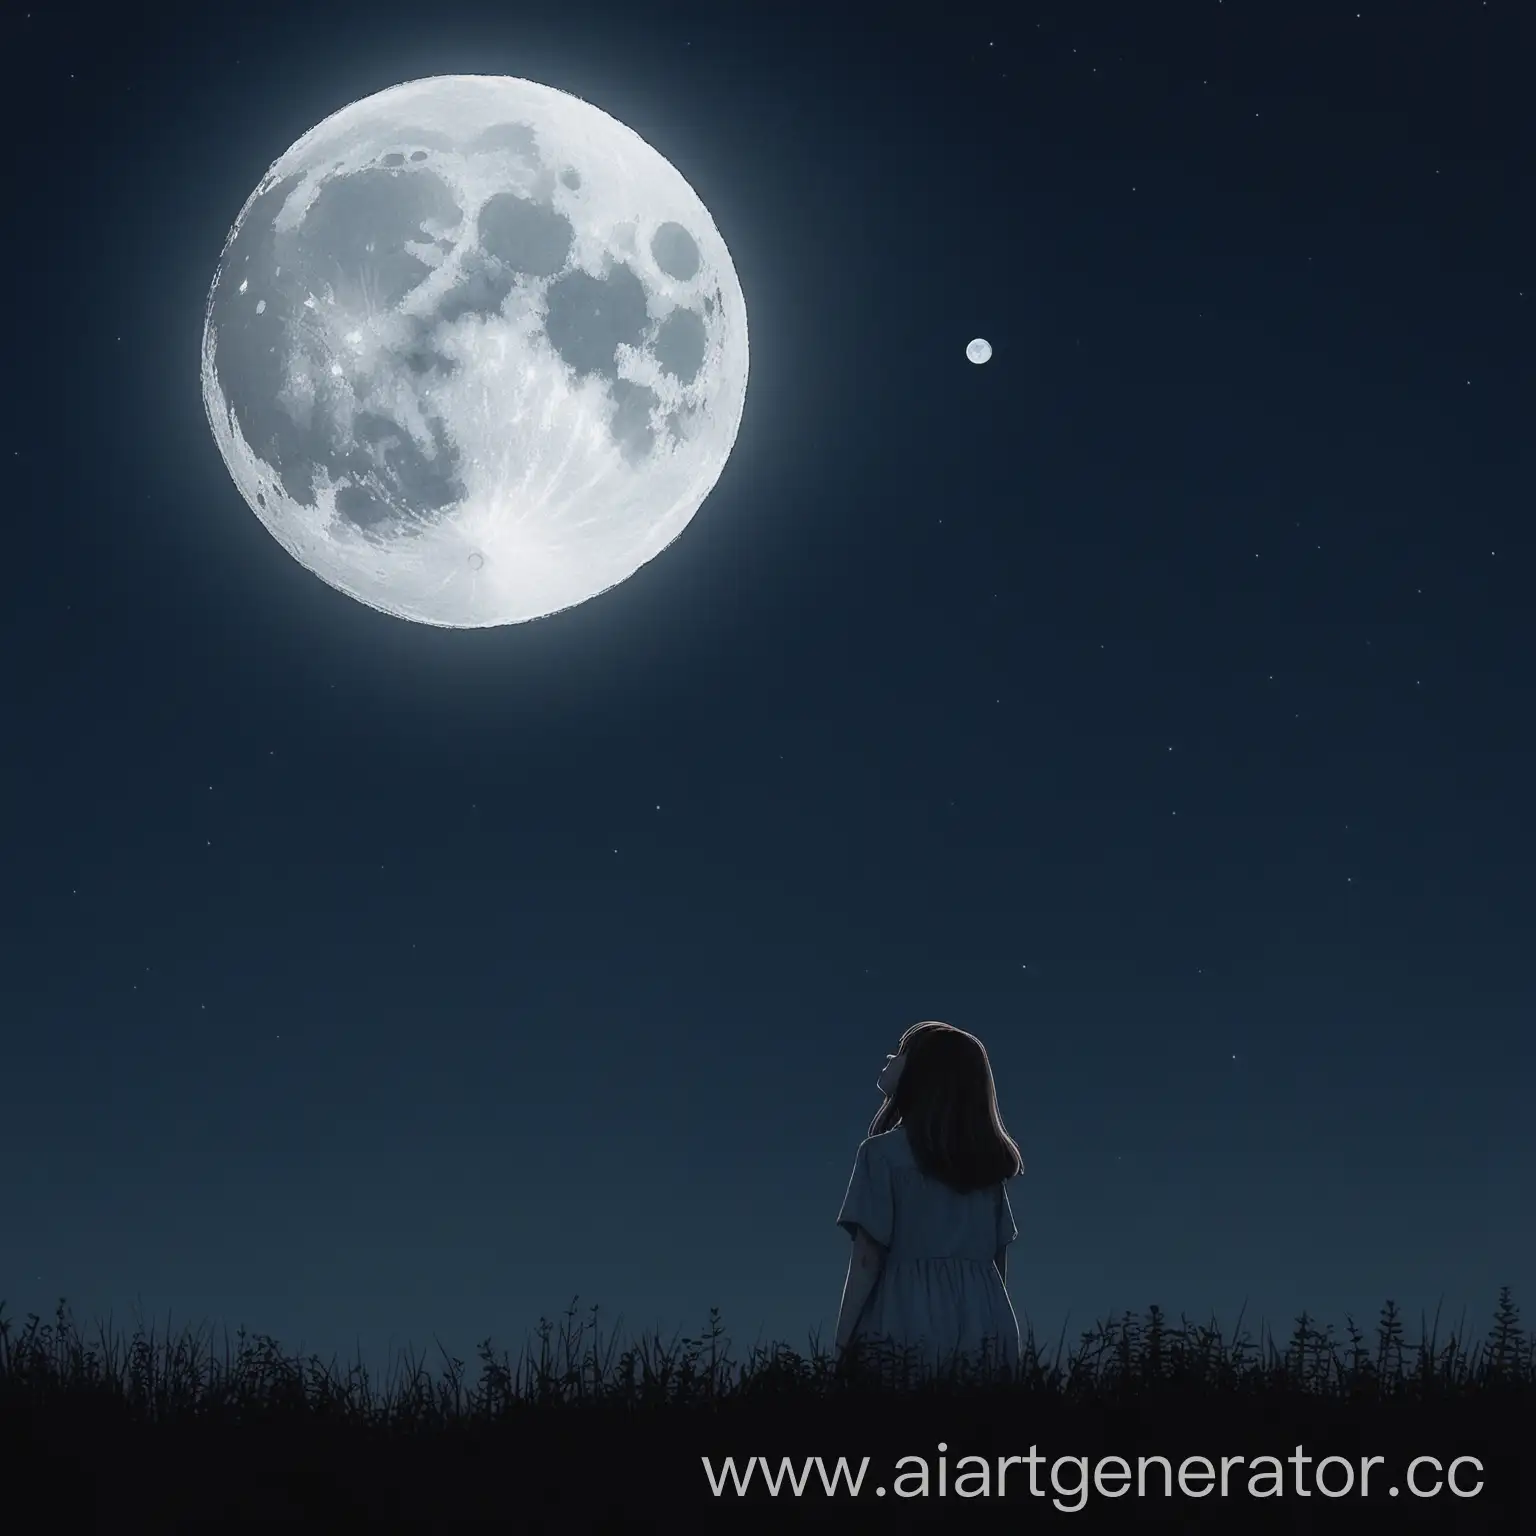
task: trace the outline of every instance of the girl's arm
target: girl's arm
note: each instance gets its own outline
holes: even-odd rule
[[[862,1226],[856,1232],[837,1325],[835,1345],[838,1356],[846,1348],[882,1269],[885,1251],[870,1237]]]

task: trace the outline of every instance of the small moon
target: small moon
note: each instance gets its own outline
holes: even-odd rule
[[[987,340],[978,337],[970,341],[966,348],[966,355],[971,362],[978,365],[986,363],[992,355],[992,346]]]

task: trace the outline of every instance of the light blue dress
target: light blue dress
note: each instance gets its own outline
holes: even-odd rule
[[[861,1142],[837,1223],[853,1235],[859,1226],[889,1251],[852,1336],[869,1342],[888,1340],[898,1351],[911,1347],[913,1364],[922,1372],[945,1368],[957,1351],[978,1358],[986,1338],[991,1359],[1015,1370],[1019,1353],[1018,1325],[1007,1291],[993,1261],[1018,1235],[1004,1183],[963,1195],[919,1171],[902,1125]]]

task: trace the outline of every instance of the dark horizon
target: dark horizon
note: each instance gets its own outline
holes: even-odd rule
[[[0,1238],[0,1298],[12,1323],[67,1296],[78,1321],[244,1327],[325,1359],[519,1348],[576,1297],[627,1334],[698,1335],[715,1305],[741,1359],[756,1341],[830,1342],[849,1245],[834,1223],[885,1055],[914,1021],[941,1018],[981,1037],[1023,1162],[1007,1285],[1022,1327],[1048,1341],[1144,1306],[1287,1336],[1298,1313],[1371,1329],[1384,1300],[1482,1337],[1502,1284],[1536,1306],[1531,1075],[1536,655],[1531,628],[1536,130],[1522,102],[1515,11],[1431,4],[1393,21],[1341,7],[957,7],[921,26],[835,6],[812,25],[759,4],[650,22],[592,0],[542,18],[470,3],[445,23],[404,7],[290,6],[190,27],[152,14],[76,24],[43,12],[5,24],[16,72],[9,270],[24,391],[7,424],[14,551],[3,702],[13,788],[5,803],[0,1164],[13,1171]],[[332,110],[401,81],[442,73],[518,74],[588,99],[638,132],[697,190],[729,247],[747,301],[752,362],[742,429],[718,485],[672,547],[593,601],[529,625],[440,631],[373,612],[303,570],[247,510],[208,432],[197,379],[202,312],[229,226],[270,163]]]

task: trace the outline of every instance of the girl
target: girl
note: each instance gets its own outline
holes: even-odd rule
[[[1017,1369],[1019,1346],[1018,1325],[1005,1287],[1007,1247],[1018,1235],[1004,1183],[1024,1171],[1018,1147],[1002,1125],[990,1063],[980,1040],[945,1023],[928,1021],[909,1028],[876,1082],[885,1099],[862,1142],[837,1222],[855,1239],[835,1337],[839,1358],[854,1339],[909,1352],[919,1372],[943,1371],[961,1354],[976,1359],[985,1347],[994,1366]]]

